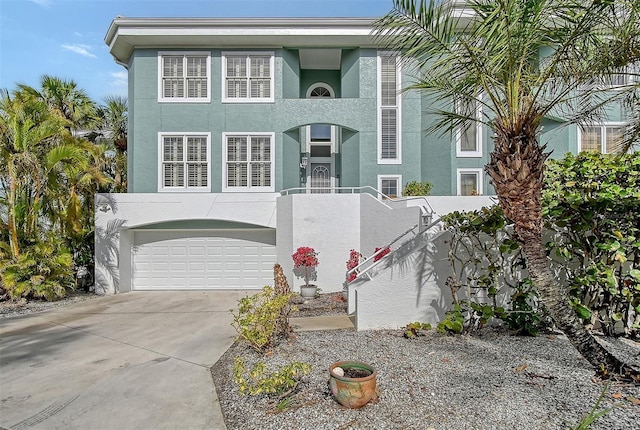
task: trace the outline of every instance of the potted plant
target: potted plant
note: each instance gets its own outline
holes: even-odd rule
[[[354,361],[339,361],[329,367],[330,378],[329,383],[332,392],[337,402],[346,407],[354,409],[362,407],[372,400],[376,394],[376,385],[377,371],[371,366],[365,363]]]
[[[294,264],[294,273],[298,278],[302,277],[306,281],[304,285],[300,287],[302,296],[308,298],[315,297],[317,290],[317,286],[309,283],[310,279],[315,280],[317,276],[315,270],[319,263],[317,258],[318,253],[311,247],[299,247],[292,256]]]

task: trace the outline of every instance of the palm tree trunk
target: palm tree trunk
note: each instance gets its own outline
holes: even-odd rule
[[[8,166],[10,181],[9,192],[7,198],[8,226],[11,257],[14,258],[19,256],[19,248],[17,230],[15,212],[17,187],[15,177],[15,169],[11,161]]]
[[[544,164],[548,154],[544,152],[545,147],[539,145],[535,132],[525,129],[515,133],[496,124],[495,146],[486,169],[491,178],[506,217],[514,222],[514,230],[526,257],[530,277],[542,301],[556,325],[567,337],[580,354],[586,359],[602,374],[620,374],[640,381],[640,372],[619,360],[603,347],[586,329],[573,309],[569,305],[566,289],[559,284],[552,273],[544,247],[542,232],[543,221],[542,216],[541,199],[544,176]]]

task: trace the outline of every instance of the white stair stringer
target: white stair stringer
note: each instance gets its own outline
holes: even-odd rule
[[[396,329],[416,321],[427,322],[433,325],[442,319],[451,302],[451,293],[445,284],[446,278],[452,274],[447,256],[448,252],[447,232],[442,230],[442,224],[438,223],[410,239],[379,262],[369,277],[360,277],[348,285],[348,312],[355,318],[356,330],[385,329]]]

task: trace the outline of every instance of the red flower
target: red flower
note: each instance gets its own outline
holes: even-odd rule
[[[294,267],[315,267],[319,264],[317,256],[318,255],[313,248],[309,247],[299,247],[295,253],[292,256],[294,263]]]
[[[391,252],[390,247],[386,247],[381,252],[374,256],[374,262],[378,261],[379,260]],[[374,254],[381,250],[383,248],[380,248],[376,247]]]
[[[349,259],[346,264],[347,270],[348,271],[358,266],[362,257],[362,254],[352,248],[350,251],[350,255]],[[357,277],[357,271],[348,274],[347,278],[347,282],[353,282]]]
[[[299,247],[296,252],[292,254],[292,258],[294,263],[294,268],[298,269],[302,268],[302,277],[304,278],[306,286],[309,286],[309,280],[311,273],[311,269],[315,268],[319,264],[317,256],[318,254],[313,248],[309,247]],[[301,277],[298,273],[296,276]]]

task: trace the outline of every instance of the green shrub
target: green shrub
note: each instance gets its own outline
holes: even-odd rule
[[[405,330],[404,335],[405,338],[411,339],[415,338],[419,336],[423,336],[425,331],[431,330],[432,327],[430,323],[412,322],[407,325],[404,329]]]
[[[446,312],[445,317],[442,321],[437,324],[436,330],[441,333],[454,334],[459,334],[463,333],[464,329],[464,325],[465,319],[462,312],[462,308],[460,304],[455,304],[452,310]]]
[[[285,395],[294,390],[302,377],[311,371],[311,365],[300,362],[294,362],[286,365],[274,372],[270,372],[264,362],[258,362],[249,371],[244,361],[239,357],[235,357],[234,362],[234,381],[239,387],[241,393],[252,395],[268,394]]]
[[[274,344],[281,333],[278,332],[280,318],[283,312],[287,307],[289,301],[294,294],[293,293],[283,294],[277,294],[273,287],[265,286],[259,293],[241,298],[238,302],[238,311],[236,314],[232,309],[233,321],[231,324],[235,329],[241,339],[245,340],[248,344],[259,352],[263,352]]]
[[[75,285],[73,271],[73,259],[71,254],[64,246],[60,240],[49,238],[49,239],[24,247],[22,252],[17,258],[1,260],[0,273],[0,281],[5,292],[12,300],[19,298],[42,298],[51,301],[64,297],[68,290],[73,289]]]
[[[432,189],[433,185],[429,182],[425,182],[409,181],[405,186],[402,192],[402,196],[428,196]]]
[[[552,268],[568,290],[570,305],[588,328],[600,327],[605,333],[611,335],[624,333],[631,336],[640,333],[640,202],[640,153],[617,155],[582,153],[576,156],[569,154],[564,159],[548,161],[542,200],[546,234],[546,246]],[[452,290],[455,305],[460,305],[455,314],[462,317],[464,331],[471,331],[493,316],[499,318],[519,334],[535,335],[539,329],[549,325],[549,321],[529,279],[522,277],[526,262],[509,220],[505,218],[500,207],[496,206],[466,213],[455,212],[443,218],[452,235],[449,256],[455,275]],[[447,323],[449,332],[457,332],[459,319],[450,316]]]

